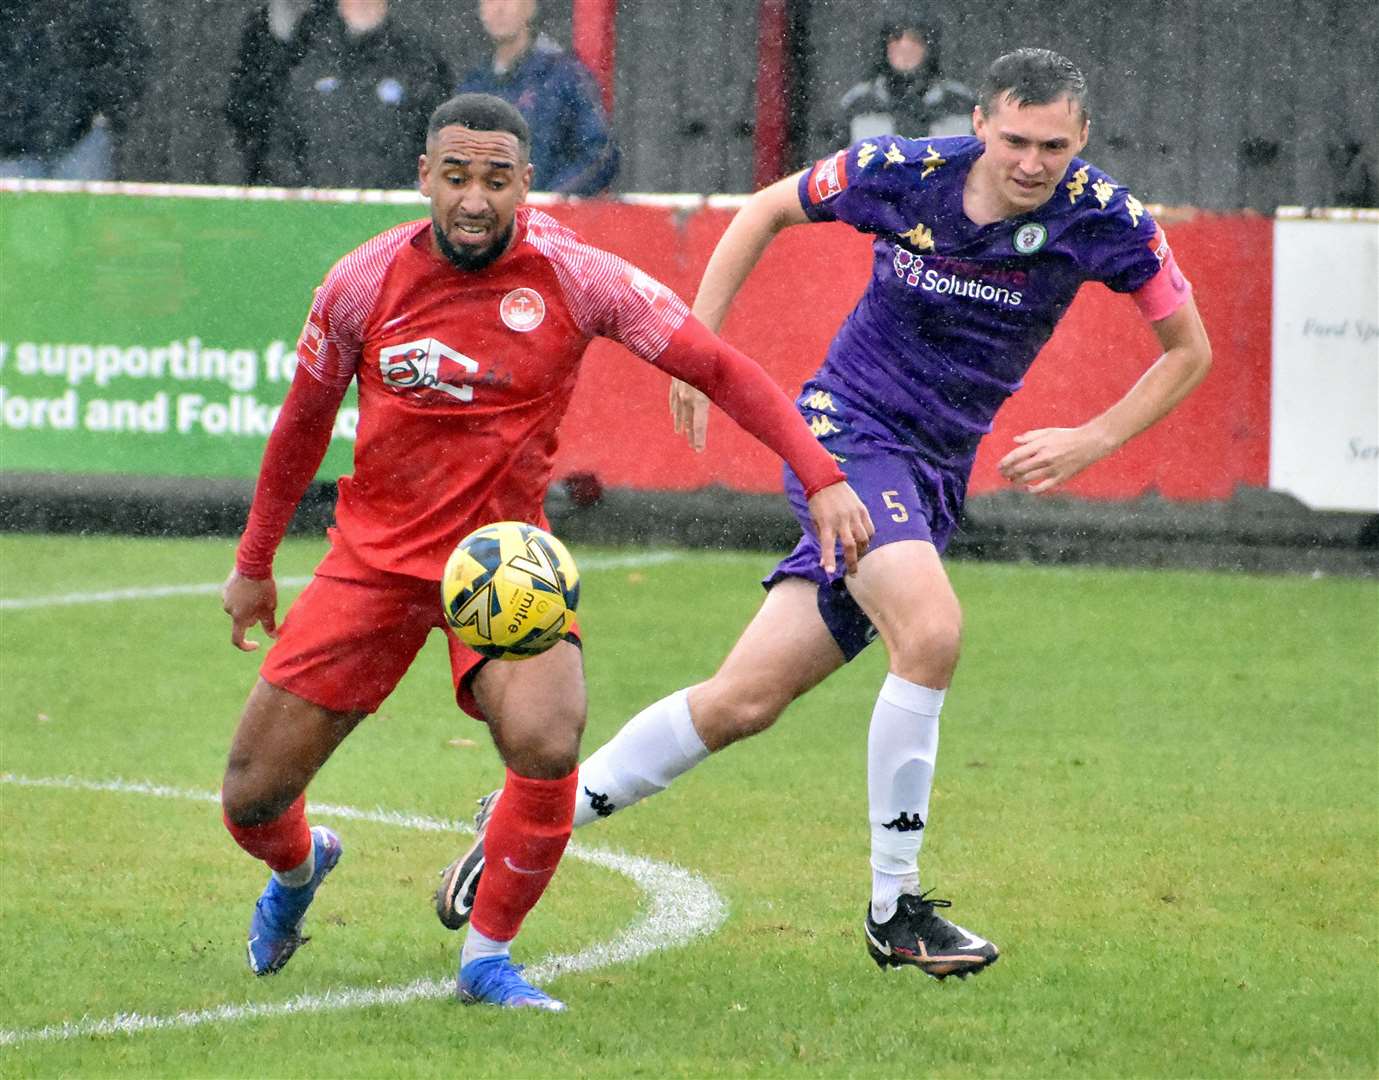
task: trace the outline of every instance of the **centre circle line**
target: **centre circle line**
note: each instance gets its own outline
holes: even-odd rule
[[[571,843],[565,853],[575,859],[626,876],[644,893],[649,907],[613,939],[592,945],[575,953],[549,955],[527,967],[526,974],[536,984],[567,974],[587,972],[634,960],[715,932],[727,918],[727,904],[710,883],[698,875],[668,863],[609,850],[592,849]],[[399,1005],[418,1000],[449,997],[454,991],[454,978],[418,980],[388,987],[345,988],[300,995],[281,1002],[231,1004],[158,1016],[131,1012],[25,1029],[0,1029],[0,1048],[35,1042],[51,1042],[85,1037],[187,1029],[212,1024],[386,1005]],[[218,793],[120,779],[92,780],[76,777],[30,777],[0,772],[0,783],[20,787],[133,795],[219,803]],[[369,810],[342,805],[312,804],[312,815],[429,832],[474,832],[471,825],[428,816],[381,809]]]

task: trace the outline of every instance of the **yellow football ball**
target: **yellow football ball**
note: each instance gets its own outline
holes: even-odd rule
[[[546,651],[569,632],[579,597],[579,575],[573,559],[563,544],[549,532],[527,523],[508,521],[486,525],[462,539],[446,563],[441,582],[441,597],[446,620],[465,644],[488,658],[511,660],[527,658]]]

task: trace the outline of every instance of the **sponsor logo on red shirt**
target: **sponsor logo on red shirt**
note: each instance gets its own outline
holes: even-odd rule
[[[430,338],[387,347],[380,350],[378,359],[384,385],[411,392],[408,396],[426,398],[430,391],[437,391],[454,399],[467,402],[473,399],[472,377],[479,369],[478,362],[434,339]]]
[[[632,290],[649,304],[653,312],[664,318],[671,305],[671,294],[664,285],[635,267],[629,267],[625,277]]]
[[[316,315],[313,303],[313,310],[309,313],[303,329],[299,344],[319,360],[323,356],[326,344],[326,338],[324,329],[316,320]]]
[[[818,204],[836,195],[846,188],[848,181],[846,165],[847,151],[840,151],[831,157],[816,162],[809,179],[808,190],[811,203]]]

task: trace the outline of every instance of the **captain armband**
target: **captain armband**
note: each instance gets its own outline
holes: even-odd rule
[[[1160,269],[1146,284],[1131,294],[1146,321],[1156,322],[1174,313],[1187,301],[1192,292],[1192,287],[1178,267],[1172,251],[1165,242],[1158,250],[1162,252]]]

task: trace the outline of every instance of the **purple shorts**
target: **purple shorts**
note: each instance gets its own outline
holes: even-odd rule
[[[853,444],[845,449],[830,444],[830,448],[845,458],[840,463],[848,481],[869,510],[875,529],[868,550],[901,540],[927,540],[942,554],[956,530],[966,488],[965,476],[939,469],[912,452],[881,447],[858,440],[847,440]],[[800,577],[818,585],[818,608],[826,626],[849,661],[876,637],[876,629],[845,587],[841,546],[837,553],[837,568],[831,577],[819,564],[820,548],[801,484],[791,469],[785,468],[785,487],[790,506],[801,526],[803,535],[793,552],[780,562],[762,582],[768,590],[786,577]]]

